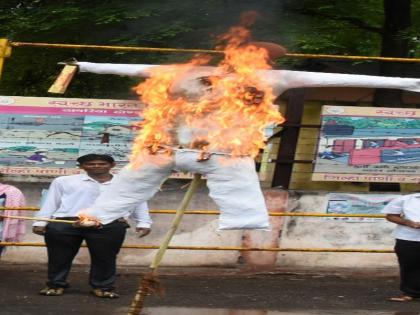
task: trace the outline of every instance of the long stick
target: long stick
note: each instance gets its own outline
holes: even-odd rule
[[[7,218],[23,220],[43,221],[48,222],[55,222],[72,224],[76,222],[76,221],[69,220],[55,219],[41,218],[35,217],[17,216],[4,215],[0,215],[0,218]]]
[[[112,51],[134,51],[157,52],[174,52],[197,53],[209,53],[220,54],[224,52],[219,50],[197,49],[164,48],[150,47],[117,46],[91,45],[70,44],[50,43],[23,42],[12,41],[8,44],[12,47],[32,47],[55,48],[67,49],[71,48],[76,49],[109,50]],[[334,55],[322,54],[287,53],[284,57],[305,58],[342,59],[353,60],[372,60],[394,62],[419,62],[420,58],[401,58],[389,57],[367,56]]]
[[[194,177],[181,203],[178,208],[171,225],[150,266],[150,271],[141,279],[139,287],[128,311],[127,315],[140,315],[144,302],[146,296],[151,294],[158,285],[157,276],[157,270],[161,262],[170,242],[180,223],[183,215],[195,191],[199,184],[201,178],[201,174],[194,174]]]
[[[271,216],[282,216],[305,217],[338,217],[375,218],[385,218],[385,215],[381,214],[353,214],[331,213],[305,212],[269,212],[268,214]],[[184,214],[201,215],[219,215],[221,211],[213,210],[189,210],[184,212]],[[17,210],[34,211],[38,211],[40,208],[32,207],[0,207],[0,211],[7,210]],[[164,214],[172,214],[176,213],[176,210],[166,209],[161,209],[157,210],[153,209],[148,211],[151,213]]]
[[[250,247],[228,246],[217,247],[215,246],[188,246],[178,245],[176,246],[168,246],[168,249],[173,250],[194,250],[229,251],[257,251],[280,252],[331,252],[360,253],[394,253],[394,250],[390,249],[369,249],[347,248],[284,248],[274,247],[258,248]],[[40,247],[46,247],[45,243],[37,242],[0,242],[0,246]],[[131,249],[158,249],[160,246],[152,245],[140,245],[128,244],[123,246],[120,248]],[[82,247],[86,247],[86,245],[82,245]]]

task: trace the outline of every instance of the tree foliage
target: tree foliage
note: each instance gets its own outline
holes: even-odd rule
[[[377,0],[355,1],[342,0],[338,2],[330,0],[323,1],[311,0],[289,1],[288,6],[291,11],[298,15],[312,16],[315,23],[313,31],[300,38],[299,46],[304,49],[316,52],[328,50],[337,54],[349,54],[378,55],[386,57],[399,57],[406,58],[420,55],[418,34],[420,30],[419,18],[420,12],[420,3],[409,0]],[[402,103],[402,90],[376,89],[374,95],[373,104],[377,106],[388,106],[399,107]],[[397,77],[407,74],[408,64],[383,62],[379,66],[379,75]]]
[[[297,20],[299,16],[311,16],[311,26],[307,29],[306,33],[296,37],[295,45],[302,51],[317,53],[344,54],[380,55],[382,47],[381,45],[382,37],[386,31],[384,27],[385,16],[384,7],[384,0],[373,0],[357,1],[343,0],[339,1],[327,0],[306,0],[300,1],[288,0],[285,5],[288,11],[295,16]],[[420,32],[420,2],[413,1],[411,6],[412,26],[397,35],[402,39],[408,39],[410,42],[410,49],[415,56],[420,56],[420,43],[417,37]]]
[[[65,0],[60,1],[48,0],[11,0],[0,3],[0,37],[5,37],[12,41],[64,43],[101,45],[126,45],[151,47],[212,48],[216,35],[222,33],[231,25],[237,23],[240,12],[249,9],[256,9],[266,15],[271,15],[279,8],[276,0],[267,0],[262,8],[257,1],[247,1],[241,2],[225,0],[204,0],[200,1],[190,0],[179,1],[171,0],[162,1],[98,0],[83,1]],[[0,88],[2,94],[21,95],[48,96],[47,91],[59,70],[55,63],[74,57],[79,60],[102,62],[143,63],[162,63],[186,61],[191,58],[191,54],[138,53],[28,48],[15,48],[11,57],[6,62],[5,72]],[[134,79],[103,76],[99,81],[97,76],[86,74],[77,78],[65,96],[72,97],[99,97],[122,98],[133,97],[130,88],[138,81]],[[266,32],[271,40],[280,41],[279,36],[271,31],[270,23],[274,23],[274,18],[263,21],[256,31],[264,38]]]
[[[381,35],[383,31],[384,11],[381,0],[344,0],[338,1],[322,0],[199,0],[160,0],[93,0],[87,1],[65,0],[5,0],[0,2],[0,36],[13,41],[63,43],[102,45],[125,45],[155,47],[201,48],[208,49],[213,47],[216,37],[237,23],[240,13],[247,10],[255,10],[262,16],[253,27],[254,39],[282,43],[291,51],[312,53],[378,55],[381,50]],[[79,60],[120,63],[161,63],[182,62],[191,58],[191,54],[137,53],[85,50],[26,48],[13,48],[12,57],[7,59],[0,87],[0,93],[6,95],[51,96],[46,92],[60,70],[56,63],[73,57]],[[126,98],[135,97],[130,88],[137,83],[137,79],[106,76],[84,74],[78,76],[66,94],[67,97]],[[399,36],[412,39],[419,29],[420,4],[412,4],[413,26]],[[410,49],[415,49],[416,41],[410,40]]]

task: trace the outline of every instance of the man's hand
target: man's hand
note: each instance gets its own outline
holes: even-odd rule
[[[35,234],[43,236],[44,235],[46,231],[46,227],[44,226],[35,226],[32,228],[32,232]]]
[[[408,226],[415,229],[420,229],[420,223],[418,222],[413,221],[409,220],[407,220],[408,222],[407,221],[407,226]]]
[[[136,232],[137,232],[140,238],[145,236],[149,234],[151,231],[151,229],[149,228],[144,228],[138,227],[137,229],[136,227]]]
[[[395,223],[401,225],[407,226],[411,228],[418,229],[420,229],[420,222],[417,222],[406,219],[399,214],[387,214],[386,217],[387,220],[393,223]]]

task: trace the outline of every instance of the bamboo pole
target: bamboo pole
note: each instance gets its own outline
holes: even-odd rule
[[[156,291],[160,293],[162,292],[157,278],[157,270],[161,262],[171,240],[181,222],[184,213],[194,193],[200,182],[201,176],[200,174],[194,174],[194,177],[181,203],[178,208],[172,223],[151,264],[149,272],[145,274],[141,280],[137,291],[128,311],[127,315],[140,315],[146,296]]]
[[[31,211],[38,211],[41,209],[38,207],[30,207],[24,206],[26,207],[0,207],[0,211],[9,210],[14,210]]]
[[[385,218],[385,214],[351,214],[333,213],[301,212],[269,212],[269,216],[279,216],[302,217],[340,217],[347,218],[345,217],[354,218]],[[202,215],[218,215],[221,213],[216,210],[188,210],[183,212],[185,214]],[[33,211],[37,211],[40,209],[36,207],[0,207],[0,211],[5,210],[14,210]],[[162,214],[175,214],[177,210],[167,209],[160,209],[158,210],[150,210],[149,213]]]
[[[95,45],[72,44],[54,43],[23,42],[12,41],[10,43],[10,47],[34,47],[45,48],[68,49],[87,49],[98,50],[119,51],[142,52],[178,53],[198,53],[219,54],[223,54],[225,51],[209,49],[194,49],[172,48],[145,47],[125,46]],[[318,59],[334,59],[357,60],[369,60],[391,62],[401,62],[416,63],[420,62],[420,58],[406,58],[392,57],[370,56],[348,55],[309,54],[297,53],[286,53],[285,57],[293,58]]]
[[[204,53],[219,54],[223,54],[224,52],[219,50],[201,49],[193,49],[171,48],[146,47],[126,46],[97,45],[72,44],[54,43],[25,42],[15,42],[13,41],[9,43],[13,47],[31,47],[44,48],[67,49],[90,49],[95,50],[118,51],[141,52],[153,52],[170,53],[174,52],[183,53]]]
[[[281,252],[324,252],[357,253],[392,253],[395,251],[391,249],[369,249],[347,248],[290,248],[268,247],[264,248],[250,247],[228,246],[190,246],[178,245],[176,246],[168,246],[167,249],[172,250],[200,250],[223,251],[258,251]],[[0,246],[41,247],[46,247],[45,243],[37,242],[0,242]],[[159,249],[159,246],[155,245],[148,245],[128,244],[121,247],[124,249],[144,249],[148,250],[155,249]],[[87,247],[84,243],[81,247]]]
[[[347,218],[345,217],[354,218],[385,218],[385,214],[352,214],[330,213],[309,213],[287,212],[269,212],[269,216],[279,216],[302,217],[342,217]],[[214,210],[189,210],[184,212],[184,214],[205,215],[219,215],[221,212]],[[150,210],[150,213],[163,214],[167,214],[176,213],[176,210]]]
[[[69,220],[55,219],[44,218],[34,217],[18,216],[4,215],[0,215],[1,218],[8,218],[22,220],[28,220],[39,221],[52,222],[65,223],[72,224],[76,222],[76,221]]]
[[[0,79],[2,74],[3,69],[4,61],[6,57],[10,57],[12,49],[11,50],[10,42],[5,38],[0,38]]]

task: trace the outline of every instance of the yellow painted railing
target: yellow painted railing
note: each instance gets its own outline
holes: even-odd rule
[[[385,218],[385,215],[379,214],[349,214],[327,213],[309,213],[287,212],[269,212],[269,216],[279,216],[302,217],[336,217],[375,218]],[[184,214],[203,215],[218,215],[221,213],[216,210],[187,210]],[[37,207],[0,207],[0,211],[5,210],[16,210],[33,211],[37,211],[40,209]],[[157,210],[150,210],[149,213],[160,214],[175,214],[177,210],[167,209]]]
[[[143,52],[177,53],[200,53],[221,54],[224,52],[220,50],[200,49],[165,48],[147,47],[121,46],[99,45],[64,44],[56,43],[19,42],[10,41],[9,43],[10,47],[36,47],[45,48],[68,49],[88,49],[97,50],[120,51]],[[340,55],[318,54],[288,53],[284,56],[292,58],[303,58],[312,59],[316,58],[321,59],[330,59],[361,60],[368,60],[392,62],[420,62],[420,58],[401,58],[391,57],[369,56],[356,56]]]
[[[393,250],[367,249],[348,249],[342,248],[338,249],[334,248],[280,248],[276,247],[262,248],[253,248],[233,246],[169,246],[168,249],[177,250],[200,250],[223,251],[260,251],[283,252],[331,252],[354,253],[393,253]],[[338,217],[361,218],[384,218],[385,216],[381,214],[350,214],[318,213],[298,213],[286,212],[282,213],[274,212],[269,212],[270,216],[310,217]],[[44,247],[45,243],[29,242],[0,242],[0,246],[19,246],[40,247]],[[147,250],[154,249],[158,249],[159,245],[140,245],[128,244],[122,246],[122,248],[129,249],[143,249]],[[221,212],[213,210],[190,210],[185,212],[185,214],[204,215],[217,215]],[[36,207],[16,207],[12,208],[0,207],[0,210],[17,210],[36,211],[40,209]],[[150,210],[150,213],[163,214],[175,214],[176,210]]]
[[[261,248],[244,247],[234,246],[168,246],[168,249],[177,250],[201,250],[224,251],[260,251],[283,252],[329,252],[358,253],[393,253],[393,250],[365,249],[347,249],[325,248],[279,248],[275,247]],[[29,242],[0,242],[0,246],[42,247],[45,247],[45,243]],[[148,250],[153,249],[157,249],[160,247],[157,245],[138,245],[128,244],[121,247],[127,249],[144,249]],[[82,247],[86,247],[86,245],[82,245]]]

